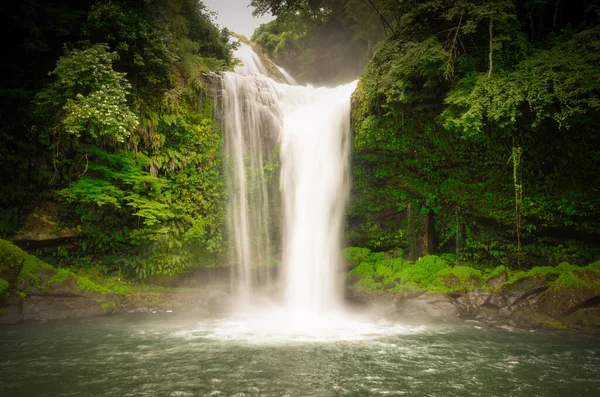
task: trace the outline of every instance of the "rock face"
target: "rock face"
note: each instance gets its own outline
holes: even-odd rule
[[[110,314],[116,311],[119,304],[117,297],[113,295],[99,295],[94,298],[85,296],[75,297],[43,296],[34,296],[28,297],[23,300],[23,311],[22,309],[23,320],[36,320],[43,321],[59,319],[78,318],[84,318]]]
[[[78,236],[79,232],[76,228],[65,228],[60,225],[60,219],[56,203],[52,202],[45,202],[34,209],[27,217],[22,227],[17,232],[14,239],[17,241],[38,242],[74,238]]]
[[[33,295],[22,298],[18,296],[6,297],[0,300],[0,325],[11,325],[20,323],[25,320],[46,321],[60,319],[69,319],[84,318],[121,313],[139,313],[182,312],[193,314],[219,313],[227,310],[225,303],[228,299],[227,294],[211,293],[205,291],[191,292],[182,292],[174,291],[164,292],[121,294],[81,293],[74,295],[59,288],[42,294]],[[217,299],[221,304],[216,304],[215,300],[217,296],[221,297],[225,296],[227,299]]]
[[[526,277],[501,288],[491,295],[487,302],[490,305],[500,309],[509,309],[516,304],[528,298],[536,295],[548,288],[544,280],[537,279],[533,277]]]
[[[536,303],[539,312],[549,316],[559,318],[571,313],[581,307],[585,302],[589,301],[598,295],[592,288],[571,288],[570,289],[558,290],[549,289],[540,294],[539,298]]]
[[[398,312],[405,315],[426,315],[432,317],[458,317],[459,311],[456,305],[452,300],[452,298],[442,294],[423,294],[415,298],[399,299],[396,304]]]

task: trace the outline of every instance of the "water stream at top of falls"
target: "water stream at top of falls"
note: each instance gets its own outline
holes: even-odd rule
[[[357,84],[353,83],[335,88],[318,88],[277,83],[265,75],[265,67],[249,45],[241,45],[235,55],[244,63],[233,72],[223,76],[222,119],[225,140],[226,172],[228,195],[228,228],[231,262],[236,264],[232,286],[237,302],[254,305],[265,294],[279,294],[285,308],[314,313],[333,309],[341,305],[340,257],[343,219],[348,193],[348,166],[350,146],[350,97]],[[279,271],[274,271],[280,261]]]

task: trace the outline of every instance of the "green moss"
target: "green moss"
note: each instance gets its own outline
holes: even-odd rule
[[[530,276],[541,279],[551,279],[556,277],[560,274],[560,270],[555,267],[549,266],[538,266],[540,267],[535,267],[526,272],[526,276]]]
[[[47,285],[50,286],[57,283],[62,283],[66,281],[69,277],[73,277],[76,278],[77,276],[71,271],[67,269],[61,268],[62,269],[57,269],[56,272],[48,282]]]
[[[491,279],[499,277],[505,274],[507,279],[510,278],[511,272],[509,268],[503,265],[500,265],[492,269],[485,271],[483,275],[484,281],[487,281]]]
[[[590,286],[579,278],[572,272],[564,272],[559,275],[559,277],[551,284],[550,288],[555,289],[578,288],[584,288]]]
[[[411,265],[400,256],[390,257],[389,253],[371,253],[362,262],[348,273],[356,279],[353,287],[365,293],[370,289],[374,293],[388,292],[399,293],[415,292],[415,290],[441,293],[458,292],[465,292],[479,286],[485,288],[485,284],[488,280],[505,275],[509,284],[526,277],[533,277],[544,280],[554,289],[577,288],[592,288],[600,293],[600,269],[596,263],[583,267],[572,265],[564,261],[555,267],[549,266],[535,267],[527,271],[517,270],[512,270],[503,265],[484,271],[468,266],[460,266],[450,267],[442,258],[432,255],[423,258]],[[361,252],[365,257],[365,252],[352,247],[354,252]]]
[[[116,304],[112,302],[105,302],[101,304],[101,309],[104,315],[105,314],[113,314],[117,312]]]
[[[384,284],[380,282],[375,281],[372,275],[369,275],[362,278],[356,283],[354,284],[353,288],[361,292],[376,293],[383,292],[384,288]]]
[[[25,260],[29,255],[21,249],[13,244],[5,240],[0,239],[0,273],[13,273],[16,275],[20,273],[22,267]]]
[[[24,262],[23,267],[19,276],[23,278],[37,286],[40,286],[41,280],[37,274],[42,270],[55,270],[52,266],[32,255],[28,255],[28,256]]]
[[[372,263],[367,262],[363,262],[350,271],[349,275],[362,276],[370,276],[374,274],[375,269]]]
[[[535,326],[551,330],[566,330],[569,328],[564,325],[561,321],[547,316],[539,313],[525,312],[518,311],[513,314],[513,317],[524,325],[529,326]]]
[[[438,272],[449,267],[445,261],[439,257],[434,255],[429,255],[422,258],[414,264],[406,267],[400,272],[400,276],[402,283],[414,283],[427,288],[428,286],[439,285],[439,283],[436,283],[438,276]]]
[[[384,260],[388,258],[385,252],[376,252],[375,253],[371,253],[368,258],[368,261],[373,263]]]
[[[87,277],[83,276],[77,276],[77,286],[80,291],[85,292],[96,292],[100,293],[109,292],[107,289],[99,285]]]
[[[355,247],[348,247],[343,250],[343,256],[350,266],[354,267],[359,265],[360,263],[366,261],[372,251],[367,248]]]
[[[458,266],[460,267],[455,267],[443,269],[438,272],[438,278],[441,283],[440,287],[445,287],[451,290],[456,291],[470,290],[475,287],[480,286],[482,277],[482,271],[466,266]]]
[[[0,294],[1,294],[9,288],[9,283],[5,280],[2,278],[0,278]]]
[[[425,290],[418,285],[414,283],[407,283],[405,284],[399,284],[394,288],[394,292],[400,293],[403,294],[409,294],[423,291]]]
[[[393,282],[397,277],[397,275],[394,269],[390,267],[387,263],[383,262],[379,262],[375,264],[375,274],[377,277],[382,279],[384,283],[386,283]]]

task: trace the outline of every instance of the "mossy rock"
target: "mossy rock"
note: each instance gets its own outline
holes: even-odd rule
[[[598,297],[598,293],[594,290],[586,287],[580,288],[571,288],[561,289],[549,288],[540,294],[536,304],[538,312],[557,318],[561,317],[575,310],[586,302],[594,298]]]
[[[0,277],[7,281],[10,284],[16,280],[20,273],[25,261],[29,255],[21,249],[8,241],[0,239]]]
[[[2,278],[0,278],[0,294],[4,293],[9,287],[9,282]]]
[[[498,288],[502,285],[507,282],[510,276],[510,269],[507,267],[502,265],[487,271],[484,276],[484,284],[486,288],[490,290],[494,290]]]
[[[540,293],[549,287],[546,280],[531,276],[518,279],[516,281],[502,285],[489,299],[488,303],[497,308],[507,308],[526,298]]]
[[[480,286],[482,276],[481,271],[467,266],[460,266],[451,268],[443,269],[437,273],[444,286],[452,290],[469,290]]]
[[[531,312],[520,311],[516,311],[511,318],[514,322],[516,326],[524,328],[538,328],[550,330],[567,330],[568,326],[564,324],[559,320],[551,317],[544,314]]]
[[[576,311],[565,316],[561,320],[565,325],[570,326],[581,326],[593,328],[600,329],[600,306],[593,306],[595,307],[582,308]]]

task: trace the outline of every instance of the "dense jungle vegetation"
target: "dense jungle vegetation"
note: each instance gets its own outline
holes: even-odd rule
[[[214,119],[212,103],[201,77],[201,72],[228,70],[234,65],[228,31],[215,28],[210,11],[197,0],[126,0],[52,1],[27,0],[0,6],[4,25],[12,34],[4,38],[5,61],[2,65],[0,152],[1,163],[0,234],[10,238],[36,205],[49,201],[56,202],[63,226],[79,229],[75,250],[58,250],[48,260],[74,265],[97,266],[108,272],[117,270],[132,276],[181,273],[188,268],[214,263],[221,252],[225,197],[221,169],[221,135]]]
[[[432,253],[443,254],[450,263],[466,263],[479,267],[503,265],[523,269],[537,264],[588,263],[598,259],[600,243],[600,150],[598,137],[600,101],[600,5],[599,1],[518,0],[430,0],[426,1],[354,0],[253,0],[258,12],[271,11],[279,18],[257,30],[253,38],[283,64],[308,69],[320,63],[309,56],[317,52],[320,32],[341,21],[348,31],[356,32],[352,40],[362,40],[374,53],[360,79],[359,87],[353,98],[353,184],[347,236],[350,244],[384,252],[399,246],[407,251],[410,260]],[[334,59],[334,53],[319,56]],[[339,43],[341,49],[351,43]]]
[[[467,264],[481,270],[497,268],[528,269],[536,265],[587,264],[600,259],[600,156],[598,134],[600,119],[600,2],[596,0],[425,0],[252,0],[257,15],[269,11],[278,18],[258,28],[251,39],[302,83],[333,85],[361,78],[353,99],[352,191],[347,228],[348,245],[368,248],[379,261],[379,253],[391,252],[386,258],[401,252],[410,263],[433,253],[441,256],[445,264]],[[43,258],[52,264],[91,267],[136,277],[180,274],[192,268],[225,264],[223,230],[226,197],[222,180],[221,135],[202,72],[231,70],[235,63],[228,31],[215,28],[210,11],[197,0],[111,0],[57,1],[26,0],[0,6],[4,24],[13,34],[5,36],[0,105],[0,237],[12,239],[34,207],[51,202],[65,228],[77,229],[77,239],[71,250],[57,250]]]

